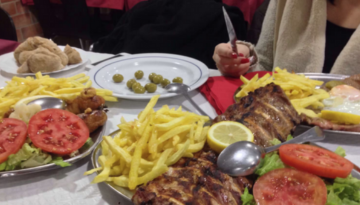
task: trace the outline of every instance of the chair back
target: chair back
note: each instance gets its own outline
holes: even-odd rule
[[[4,10],[1,7],[0,10],[0,39],[2,39],[15,41],[19,40],[17,38],[16,29],[12,19],[8,13]]]

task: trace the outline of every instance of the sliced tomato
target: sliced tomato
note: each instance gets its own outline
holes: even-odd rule
[[[349,175],[352,170],[354,165],[346,159],[330,151],[314,146],[309,145],[293,144],[288,144],[280,147],[279,151],[281,159],[285,164],[300,170],[304,171],[323,177],[330,178],[334,178],[338,177],[345,178]]]
[[[26,123],[20,120],[11,118],[6,118],[4,119],[0,119],[0,163],[6,161],[9,155],[17,153],[24,143],[26,139],[27,135],[27,127]]]
[[[83,146],[89,136],[89,130],[86,125],[84,121],[79,117],[71,112],[59,109],[46,109],[36,114],[31,118],[29,122],[28,133],[30,138],[35,146],[45,151],[61,155],[66,155],[71,153],[77,150]]]
[[[253,188],[253,192],[255,200],[257,205],[321,205],[325,205],[327,198],[327,191],[326,186],[322,179],[312,174],[298,170],[286,168],[281,169],[277,169],[269,172],[260,177],[255,183]]]

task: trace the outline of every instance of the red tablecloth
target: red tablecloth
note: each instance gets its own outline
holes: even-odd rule
[[[128,10],[130,9],[138,3],[146,0],[86,0],[87,6],[90,7],[107,8],[111,9],[124,10]],[[34,5],[34,4],[33,0],[22,0],[22,3],[25,5]],[[50,0],[52,3],[61,4],[61,0]]]
[[[6,40],[0,39],[0,55],[10,52],[14,51],[20,43],[18,42]]]

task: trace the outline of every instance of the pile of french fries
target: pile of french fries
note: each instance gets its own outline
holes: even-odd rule
[[[258,78],[258,75],[254,76],[251,80],[249,80],[242,76],[240,78],[244,84],[240,87],[243,88],[236,94],[236,98],[240,98],[248,95],[248,93],[265,86],[271,83],[278,85],[283,89],[285,93],[289,98],[292,104],[299,114],[303,113],[311,117],[319,117],[312,109],[321,109],[325,106],[323,105],[322,100],[330,97],[329,93],[322,89],[318,89],[317,87],[322,85],[324,81],[313,80],[308,78],[301,74],[290,73],[285,69],[281,70],[278,66],[273,74],[274,75],[267,74],[260,78]]]
[[[97,183],[105,181],[111,181],[117,185],[123,187],[127,187],[133,191],[138,185],[145,184],[159,176],[167,171],[169,166],[174,164],[183,157],[193,157],[193,153],[201,151],[206,141],[206,137],[209,127],[203,124],[210,119],[206,116],[201,116],[193,113],[182,111],[181,107],[176,110],[167,106],[163,106],[160,110],[154,111],[153,108],[157,102],[159,95],[152,97],[152,98],[146,107],[139,115],[137,120],[126,122],[122,117],[121,122],[118,126],[121,131],[113,138],[109,136],[104,136],[101,145],[102,155],[97,159],[101,167],[85,172],[85,175],[91,174],[98,171],[102,171],[94,178],[93,183]]]
[[[44,95],[56,97],[65,100],[69,100],[77,97],[84,88],[91,87],[92,83],[89,79],[90,77],[83,74],[79,74],[71,77],[65,78],[52,78],[47,75],[43,76],[39,71],[35,76],[35,78],[28,76],[24,78],[19,77],[15,76],[10,81],[6,82],[7,84],[4,88],[0,90],[0,120],[4,114],[4,113],[8,111],[10,107],[12,107],[20,100],[24,98],[39,95]],[[112,96],[112,91],[104,89],[96,89],[98,95],[102,96],[106,101],[117,101],[117,98]]]

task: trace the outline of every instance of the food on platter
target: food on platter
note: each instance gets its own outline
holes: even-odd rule
[[[16,119],[9,118],[5,119],[2,119],[0,122],[0,163],[6,161],[9,155],[14,154],[20,149],[22,145],[25,141],[27,136],[27,125],[23,121]]]
[[[164,87],[166,87],[169,83],[170,85],[170,81],[169,80],[165,78],[165,80],[164,78],[161,82],[161,86]]]
[[[256,204],[263,205],[301,204],[322,205],[326,204],[327,198],[327,191],[326,186],[322,179],[315,175],[309,173],[287,168],[281,169],[276,169],[269,172],[262,176],[255,182],[253,190],[255,200]]]
[[[148,93],[154,93],[157,89],[157,85],[153,83],[149,83],[145,85],[145,88]]]
[[[173,79],[172,82],[175,83],[183,83],[183,79],[181,77],[177,77]]]
[[[161,75],[155,75],[154,77],[153,75],[152,82],[156,84],[160,84],[162,82],[163,78],[163,76]]]
[[[211,140],[215,140],[229,144],[237,140],[246,140],[253,141],[261,146],[271,146],[291,138],[290,134],[292,129],[301,122],[301,118],[296,111],[280,86],[271,83],[252,92],[241,99],[239,103],[229,107],[226,113],[216,118],[211,128],[203,127],[204,123],[208,118],[187,112],[183,112],[181,108],[177,110],[164,106],[155,112],[153,108],[159,96],[155,96],[138,116],[138,120],[126,122],[123,118],[119,127],[121,132],[117,133],[114,138],[106,135],[101,145],[101,154],[98,159],[100,166],[84,174],[99,173],[92,182],[112,182],[113,186],[119,186],[132,190],[136,189],[132,199],[135,204],[254,204],[289,204],[293,202],[300,204],[324,204],[334,201],[360,203],[358,192],[360,185],[360,181],[349,175],[353,165],[343,158],[321,148],[304,145],[295,146],[290,148],[283,146],[277,151],[265,155],[263,160],[253,176],[245,177],[230,177],[216,168],[217,153],[212,150]],[[241,133],[236,139],[226,139],[222,136],[218,137],[218,133],[222,133],[230,138],[232,134]],[[262,184],[271,183],[268,187],[277,188],[282,191],[275,192]],[[344,150],[338,149],[338,154],[344,154]],[[254,182],[257,188],[252,189]]]
[[[236,142],[241,141],[248,141],[253,142],[254,140],[254,136],[250,129],[238,122],[228,121],[221,121],[223,122],[215,123],[209,130],[207,136],[207,142],[210,148],[218,153],[219,153],[228,146]]]
[[[270,140],[277,139],[283,142],[287,139],[287,137],[295,127],[295,126],[299,124],[301,119],[289,100],[280,86],[273,83],[270,83],[264,87],[260,87],[253,92],[249,92],[247,96],[241,98],[239,103],[230,106],[225,112],[214,119],[214,122],[229,121],[236,121],[241,123],[251,130],[254,136],[254,143],[263,146],[272,146]]]
[[[80,154],[79,149],[86,150],[93,144],[90,133],[94,131],[99,127],[104,125],[107,119],[105,107],[105,101],[103,97],[96,95],[96,89],[92,88],[82,88],[81,95],[69,101],[68,107],[70,111],[58,109],[46,109],[41,112],[41,106],[34,104],[27,105],[28,102],[45,95],[25,97],[24,93],[12,95],[16,90],[11,90],[4,94],[9,96],[17,97],[17,102],[11,109],[1,116],[0,123],[0,171],[6,171],[34,167],[51,163],[64,167],[71,165],[63,160]],[[24,79],[29,81],[27,85],[30,87],[35,80],[29,77]],[[57,82],[50,81],[50,86],[57,86]],[[33,93],[28,88],[27,93]],[[56,92],[57,87],[53,87],[54,91]],[[67,83],[66,79],[61,82]],[[23,81],[14,81],[18,83]],[[5,89],[9,89],[8,85]],[[39,80],[43,79],[40,76]],[[75,81],[68,81],[70,83]]]
[[[116,83],[121,83],[122,82],[124,78],[123,75],[119,74],[115,74],[113,77],[113,81]]]
[[[59,56],[51,52],[45,48],[40,47],[32,51],[25,51],[20,54],[20,59],[23,63],[20,66],[17,71],[17,73],[26,73],[47,72],[51,72],[63,69],[64,67]]]
[[[359,90],[360,90],[360,74],[356,74],[351,76],[350,76],[342,80],[334,80],[330,81],[325,84],[325,88],[323,89],[327,89],[330,90],[335,87],[339,85],[348,85],[353,87]]]
[[[235,96],[237,103],[241,99],[257,89],[265,86],[272,82],[277,85],[279,85],[289,99],[291,103],[300,116],[301,124],[312,125],[316,125],[324,129],[347,131],[360,132],[360,90],[356,88],[360,86],[360,74],[351,76],[341,81],[330,81],[325,84],[321,81],[313,80],[308,78],[302,74],[289,73],[285,69],[275,68],[276,73],[273,73],[273,75],[267,74],[259,79],[257,74],[251,80],[241,76],[241,80],[245,83],[237,93]],[[357,87],[350,86],[349,84],[356,86]]]
[[[50,40],[40,37],[29,37],[27,40],[20,44],[14,52],[14,57],[19,66],[17,73],[27,73],[46,72],[50,72],[63,69],[66,65],[77,64],[82,61],[80,54],[74,49],[67,44],[63,52],[55,43]]]
[[[140,79],[143,78],[144,74],[144,72],[140,70],[139,70],[137,71],[136,71],[134,75],[136,79]]]
[[[146,107],[139,115],[137,120],[126,122],[123,118],[118,126],[121,131],[113,138],[105,135],[101,143],[102,149],[102,154],[98,159],[101,165],[100,169],[91,170],[84,174],[89,174],[101,170],[100,174],[95,177],[93,181],[95,183],[106,181],[113,181],[117,186],[127,187],[133,191],[138,185],[145,184],[167,171],[169,166],[174,164],[182,157],[192,157],[194,153],[200,151],[203,147],[205,143],[208,126],[203,127],[204,123],[210,119],[207,117],[184,111],[180,108],[176,110],[165,106],[157,111],[152,110],[160,95],[155,95],[150,101]]]
[[[69,100],[65,100],[67,105],[65,109],[75,114],[77,114],[84,113],[87,109],[94,110],[101,108],[105,103],[105,99],[97,94],[97,92],[95,88],[84,88],[81,92],[79,96],[74,99]]]
[[[11,108],[17,104],[25,103],[38,98],[39,97],[50,96],[54,97],[59,98],[65,101],[71,100],[79,96],[81,91],[85,88],[90,88],[92,83],[89,79],[89,77],[84,74],[79,74],[71,77],[65,78],[52,78],[47,75],[43,76],[40,72],[37,73],[35,78],[29,76],[25,78],[22,78],[15,76],[9,81],[6,82],[7,84],[4,88],[0,89],[0,119],[4,117],[5,113]],[[96,89],[96,93],[100,96],[107,101],[117,101],[117,98],[113,97],[111,91],[104,89]]]
[[[279,151],[281,159],[285,164],[300,170],[315,174],[319,176],[333,179],[337,177],[346,178],[351,172],[354,166],[351,162],[344,158],[330,151],[313,146],[309,145],[288,144],[280,147]]]
[[[12,118],[21,120],[27,124],[29,123],[31,117],[35,114],[41,111],[41,106],[36,104],[27,105],[24,103],[20,103],[22,104],[16,104],[13,109],[12,112],[10,112],[9,116],[5,117],[6,118]]]
[[[320,101],[330,96],[326,91],[321,89],[317,89],[317,86],[320,86],[324,83],[321,81],[313,80],[306,77],[302,74],[289,73],[286,69],[282,70],[279,67],[275,68],[276,73],[273,73],[273,75],[267,74],[262,77],[259,80],[257,75],[250,80],[249,80],[242,76],[240,77],[244,84],[241,88],[243,88],[236,94],[236,98],[240,98],[246,96],[249,92],[253,92],[257,88],[263,87],[268,84],[273,82],[275,84],[280,86],[284,91],[299,114],[303,113],[311,117],[317,117],[317,114],[313,111],[306,108],[311,107],[315,109],[320,109],[325,106]]]
[[[67,55],[68,59],[68,65],[71,65],[81,63],[82,61],[81,57],[78,51],[73,48],[72,48],[68,45],[66,45],[64,49],[64,53]]]
[[[56,154],[63,155],[68,155],[77,150],[81,148],[85,143],[89,137],[90,132],[85,123],[81,118],[74,114],[68,111],[59,109],[46,109],[34,115],[30,120],[28,128],[28,134],[30,139],[34,145],[44,151]]]
[[[102,109],[96,110],[92,110],[89,108],[82,113],[78,114],[78,118],[79,117],[84,121],[90,132],[92,132],[96,130],[101,126],[103,126],[107,120],[107,116],[106,111]]]
[[[135,205],[146,204],[215,204],[230,205],[243,204],[241,199],[244,192],[245,188],[251,189],[252,185],[251,181],[244,177],[231,177],[223,173],[216,168],[216,162],[217,156],[211,151],[201,151],[191,158],[183,158],[177,163],[170,167],[168,171],[145,185],[138,187],[132,199]]]

